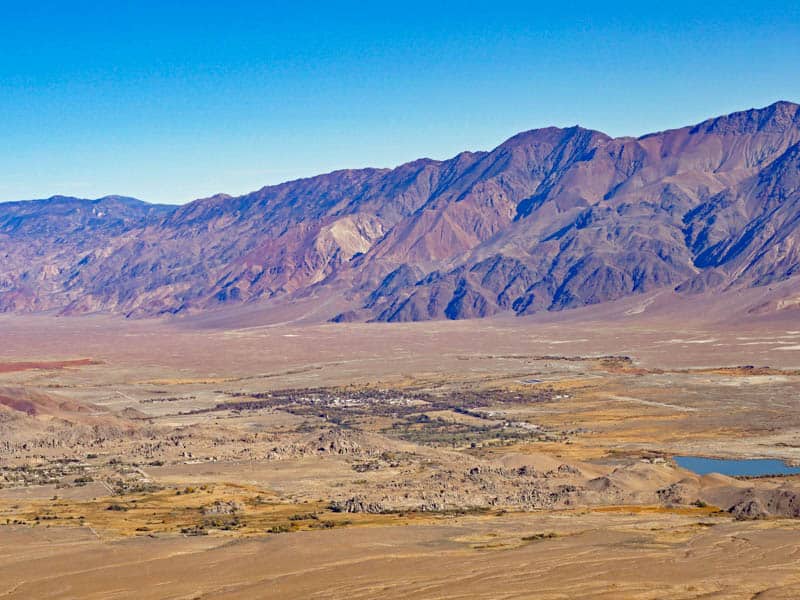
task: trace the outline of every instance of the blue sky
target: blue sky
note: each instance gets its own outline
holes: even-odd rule
[[[359,2],[161,2],[0,1],[0,200],[46,197],[57,193],[87,197],[118,193],[156,202],[180,203],[219,192],[240,194],[269,184],[346,167],[391,166],[422,156],[445,158],[465,149],[490,149],[518,131],[549,125],[583,125],[615,135],[636,135],[691,123],[713,115],[769,104],[779,99],[800,101],[800,2],[749,3],[693,2],[642,3],[428,2],[377,3]]]

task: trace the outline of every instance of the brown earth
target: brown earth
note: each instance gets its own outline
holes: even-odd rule
[[[695,475],[674,466],[673,455],[692,454],[734,458],[769,457],[800,464],[800,414],[794,400],[800,391],[800,333],[793,321],[771,318],[724,324],[693,319],[678,320],[667,310],[627,315],[624,306],[609,309],[610,319],[582,310],[555,316],[409,324],[280,324],[225,328],[208,319],[171,323],[107,318],[0,317],[2,364],[34,364],[38,367],[0,372],[0,595],[10,598],[414,598],[795,598],[800,591],[796,562],[800,553],[800,477],[737,478]]]
[[[0,373],[6,373],[19,371],[36,370],[49,370],[85,366],[95,364],[90,358],[81,359],[58,361],[30,362],[18,362],[0,363]]]

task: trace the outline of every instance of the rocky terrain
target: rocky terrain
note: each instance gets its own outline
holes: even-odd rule
[[[0,315],[0,594],[7,598],[390,597],[496,598],[498,581],[517,596],[634,598],[797,598],[799,590],[800,475],[775,471],[727,475],[684,468],[681,458],[764,459],[799,465],[800,333],[794,320],[757,316],[722,329],[644,312],[603,323],[593,309],[518,318],[377,324],[288,324],[216,329],[192,319],[122,319],[110,316]]]
[[[277,494],[283,503],[322,503],[328,513],[394,515],[406,512],[440,514],[465,511],[556,510],[630,505],[675,508],[711,508],[739,520],[800,516],[800,492],[796,477],[735,478],[718,475],[697,475],[677,467],[671,456],[684,451],[712,452],[722,440],[725,453],[747,453],[747,438],[733,443],[727,431],[746,430],[756,453],[800,457],[792,439],[800,424],[797,415],[773,410],[796,389],[800,371],[770,368],[706,369],[655,369],[639,366],[625,356],[502,355],[488,359],[499,366],[511,362],[515,371],[469,379],[471,358],[465,355],[464,373],[408,379],[396,384],[292,388],[275,387],[283,377],[269,373],[227,378],[126,381],[104,362],[86,360],[0,363],[7,385],[0,386],[0,510],[4,491],[11,492],[54,486],[58,496],[93,484],[96,494],[117,496],[120,507],[129,495],[195,487],[208,476],[208,483],[262,480],[261,494]],[[243,497],[234,495],[209,508],[215,515],[236,501],[242,522],[246,522]],[[187,527],[181,522],[161,528],[166,533]],[[19,504],[11,513],[18,519],[28,509]],[[733,402],[735,407],[719,413],[719,402]]]
[[[800,107],[788,102],[711,119],[695,125],[636,138],[615,138],[582,127],[540,129],[517,134],[490,152],[465,152],[445,161],[422,159],[391,169],[346,170],[269,187],[240,197],[219,195],[180,206],[155,206],[119,196],[90,201],[59,197],[36,201],[0,204],[0,310],[13,312],[114,313],[135,317],[196,313],[215,308],[314,299],[320,319],[398,321],[483,317],[504,312],[521,315],[592,305],[663,289],[686,296],[711,295],[793,281],[800,267],[797,226],[800,221]],[[779,310],[797,307],[793,286],[788,296],[765,306],[755,297],[746,310]]]

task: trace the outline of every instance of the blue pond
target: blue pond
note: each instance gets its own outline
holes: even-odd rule
[[[789,466],[782,461],[775,459],[741,459],[743,460],[710,458],[695,456],[675,456],[674,460],[681,467],[701,475],[712,473],[718,473],[730,476],[753,476],[776,475],[789,475],[800,474],[800,467]]]

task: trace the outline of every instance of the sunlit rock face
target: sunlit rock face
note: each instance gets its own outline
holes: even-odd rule
[[[399,321],[484,317],[503,312],[525,314],[597,304],[663,288],[686,294],[711,294],[741,287],[767,286],[800,273],[800,112],[795,104],[780,102],[763,109],[740,112],[679,129],[633,138],[615,138],[579,127],[542,129],[517,134],[490,152],[465,152],[445,161],[422,159],[391,169],[347,170],[268,187],[240,197],[217,195],[179,207],[154,205],[116,196],[91,201],[62,197],[0,205],[0,311],[17,312],[53,311],[64,314],[107,312],[136,317],[194,313],[211,309],[312,297],[319,300],[321,319]]]

